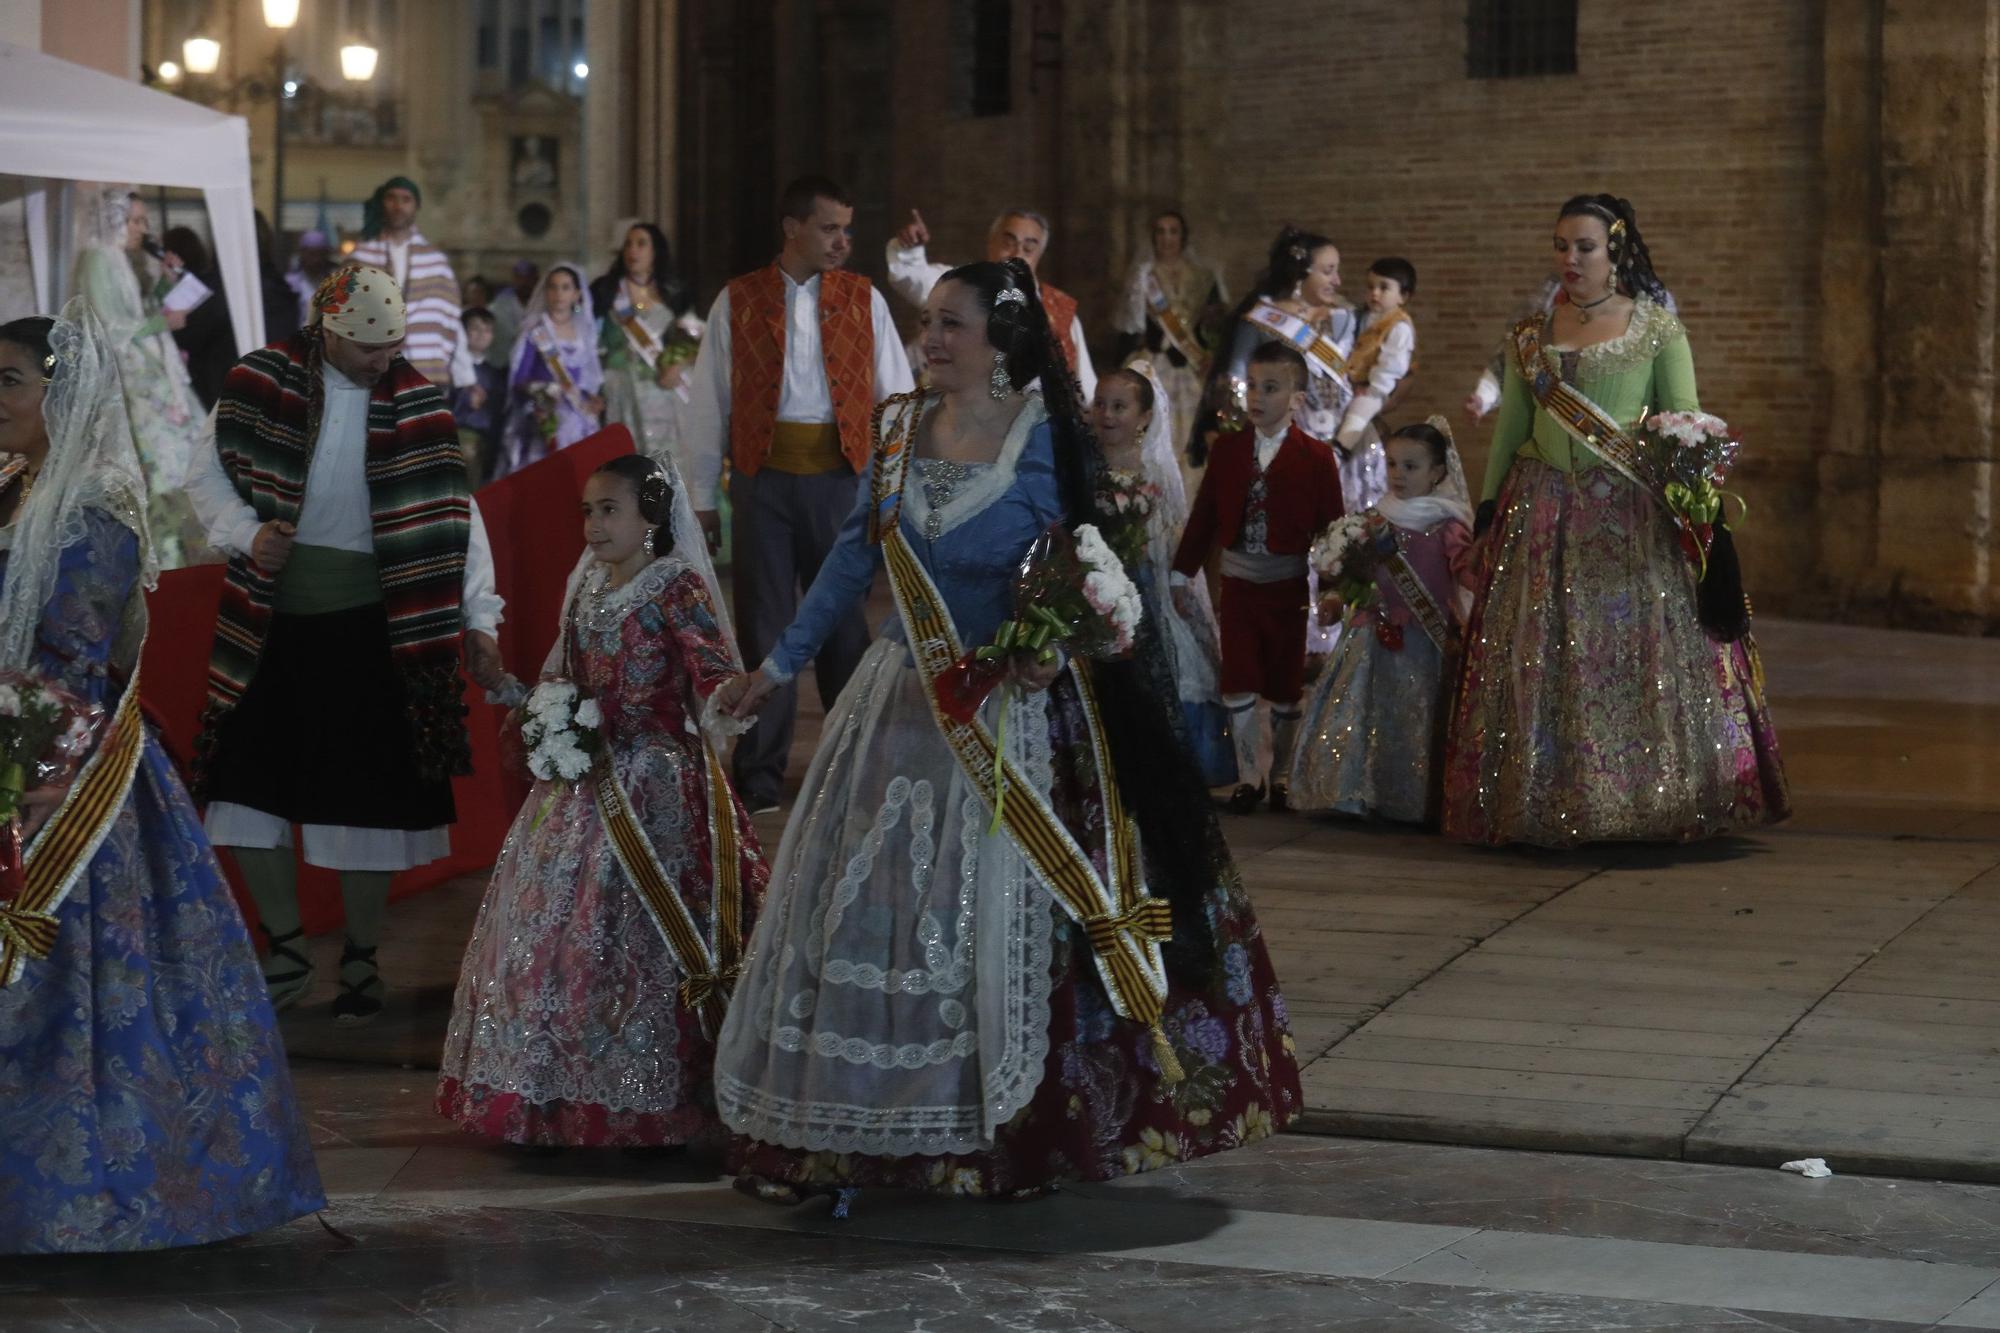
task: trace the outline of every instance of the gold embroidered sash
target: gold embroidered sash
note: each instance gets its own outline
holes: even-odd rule
[[[560,395],[581,413],[583,408],[576,383],[562,360],[555,337],[543,318],[530,331],[530,340],[540,354],[557,385]]]
[[[1447,653],[1451,634],[1449,617],[1419,576],[1398,543],[1397,552],[1383,563],[1389,579],[1411,610],[1415,618],[1441,654]]]
[[[1245,316],[1251,323],[1273,334],[1299,351],[1312,369],[1337,381],[1346,381],[1348,361],[1331,338],[1315,329],[1303,319],[1284,310],[1267,298],[1258,301]]]
[[[629,348],[650,369],[657,369],[658,358],[664,353],[664,345],[640,317],[638,312],[621,293],[611,312],[613,322],[623,331]]]
[[[1197,375],[1206,377],[1211,357],[1201,347],[1179,311],[1169,300],[1156,268],[1148,270],[1146,297],[1149,314],[1159,324],[1171,346],[1182,355]]]
[[[1046,793],[1036,790],[997,749],[993,736],[980,722],[958,723],[944,713],[933,688],[937,677],[963,655],[941,596],[897,527],[882,542],[890,584],[910,638],[911,649],[932,715],[972,787],[983,795],[993,791],[996,764],[1003,770],[1011,798],[1004,805],[1002,825],[1062,909],[1083,927],[1115,1011],[1156,1030],[1168,987],[1159,945],[1172,934],[1171,910],[1165,901],[1146,896],[1134,830],[1112,772],[1088,670],[1078,659],[1067,665],[1082,693],[1088,736],[1105,800],[1107,877],[1099,876],[1092,862],[1048,805]]]
[[[46,958],[53,949],[58,922],[57,912],[108,834],[131,789],[143,750],[144,734],[138,675],[135,670],[103,739],[71,785],[61,806],[28,846],[23,860],[24,889],[13,903],[0,903],[0,987],[12,983],[22,972],[29,957]]]
[[[1547,365],[1541,338],[1542,316],[1538,314],[1522,321],[1514,330],[1513,341],[1518,370],[1529,391],[1547,414],[1573,438],[1636,487],[1649,494],[1662,509],[1680,523],[1665,497],[1665,479],[1641,446],[1613,417]]]
[[[708,828],[714,886],[711,938],[705,939],[685,901],[672,882],[616,778],[609,756],[600,756],[593,777],[599,808],[615,855],[683,973],[679,1001],[697,1015],[710,1038],[719,1032],[728,1000],[740,972],[741,909],[740,844],[725,774],[711,747],[704,741]]]

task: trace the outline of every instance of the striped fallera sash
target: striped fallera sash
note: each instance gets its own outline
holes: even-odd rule
[[[1248,321],[1292,346],[1304,356],[1309,367],[1320,374],[1342,382],[1347,376],[1348,362],[1332,339],[1315,329],[1303,319],[1284,310],[1267,298],[1257,302],[1245,316]]]
[[[1392,584],[1402,596],[1420,625],[1442,655],[1448,653],[1451,632],[1449,616],[1420,578],[1399,545],[1397,552],[1383,564]]]
[[[1550,368],[1545,357],[1541,339],[1542,315],[1535,315],[1516,325],[1512,340],[1520,375],[1539,405],[1567,434],[1649,496],[1669,515],[1675,514],[1665,495],[1665,480],[1638,442],[1611,415]]]
[[[1199,345],[1198,341],[1178,310],[1172,305],[1156,270],[1148,270],[1145,297],[1150,315],[1160,326],[1169,344],[1184,357],[1197,375],[1206,376],[1211,358]]]
[[[1082,695],[1089,743],[1105,804],[1106,876],[1102,876],[1048,804],[1047,793],[1037,790],[998,750],[993,736],[977,719],[963,724],[946,715],[936,696],[935,679],[963,655],[942,597],[897,527],[882,542],[890,584],[910,638],[912,654],[935,721],[972,787],[986,799],[995,789],[995,769],[1001,768],[1010,798],[1004,804],[1001,824],[1063,911],[1083,928],[1115,1012],[1152,1029],[1163,1073],[1173,1082],[1179,1071],[1159,1027],[1168,985],[1159,945],[1173,934],[1170,905],[1146,894],[1134,826],[1126,814],[1110,760],[1087,665],[1074,657],[1067,667]]]
[[[729,998],[740,973],[741,911],[740,843],[726,777],[713,749],[704,742],[709,842],[714,886],[710,936],[704,938],[689,908],[666,871],[614,773],[609,757],[600,757],[592,780],[613,851],[681,971],[680,1003],[698,1016],[710,1039],[719,1032]]]
[[[24,890],[13,903],[0,903],[0,987],[10,984],[20,976],[29,958],[46,959],[54,947],[59,909],[110,831],[131,789],[143,750],[144,732],[138,674],[135,670],[103,739],[72,784],[61,806],[28,846],[24,859]]]

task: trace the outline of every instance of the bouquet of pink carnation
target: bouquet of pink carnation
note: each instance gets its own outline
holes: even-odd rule
[[[1742,440],[1724,419],[1700,412],[1658,412],[1644,420],[1644,433],[1664,460],[1667,479],[1663,489],[1668,508],[1678,527],[1683,548],[1701,572],[1706,573],[1707,555],[1715,524],[1722,518],[1724,499],[1733,498],[1743,507],[1742,497],[1721,489],[1741,449]]]
[[[25,791],[67,783],[87,758],[106,716],[104,708],[92,705],[34,675],[20,672],[0,672],[0,901],[15,901],[23,889],[22,832],[19,816],[21,798]]]
[[[1099,529],[1106,542],[1126,566],[1136,565],[1144,553],[1148,540],[1148,525],[1162,497],[1159,488],[1134,474],[1106,470],[1098,482],[1094,504],[1100,520]]]

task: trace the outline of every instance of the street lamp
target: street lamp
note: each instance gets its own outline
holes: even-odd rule
[[[202,76],[213,74],[220,67],[221,43],[210,36],[198,34],[186,39],[183,44],[183,56],[186,69],[189,73]]]
[[[285,142],[285,102],[297,97],[303,88],[302,81],[289,77],[285,33],[298,23],[302,0],[262,0],[262,14],[267,27],[276,34],[268,90],[274,101],[274,148],[273,153],[274,223],[277,233],[283,234]],[[184,67],[189,75],[206,76],[214,74],[220,66],[221,42],[202,31],[183,42]],[[380,55],[374,46],[357,37],[339,50],[343,77],[353,83],[365,83],[373,78]],[[234,86],[251,97],[264,97],[267,87],[262,79],[252,78]],[[163,82],[174,82],[182,70],[165,61],[158,71]]]
[[[340,49],[340,58],[343,76],[351,82],[365,82],[373,78],[379,57],[378,49],[363,39],[358,37]]]

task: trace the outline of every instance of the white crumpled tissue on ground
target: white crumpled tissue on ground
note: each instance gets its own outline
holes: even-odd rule
[[[1780,1170],[1797,1173],[1806,1178],[1817,1179],[1830,1177],[1834,1174],[1823,1159],[1816,1157],[1787,1162],[1781,1165]]]

